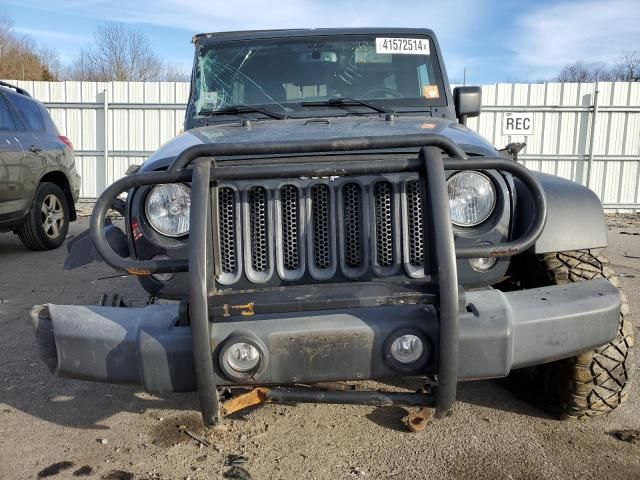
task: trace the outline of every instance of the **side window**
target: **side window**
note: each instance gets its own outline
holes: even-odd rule
[[[9,107],[6,101],[2,95],[0,95],[0,131],[12,131],[16,130],[16,126],[10,112]]]
[[[28,129],[38,131],[44,131],[45,129],[44,121],[38,104],[34,102],[22,95],[13,95],[12,98],[13,103],[27,125]]]

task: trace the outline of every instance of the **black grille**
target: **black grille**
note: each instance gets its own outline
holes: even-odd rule
[[[375,233],[377,262],[380,267],[390,267],[394,265],[393,225],[393,186],[387,181],[375,183],[374,192],[375,218]]]
[[[361,190],[358,184],[352,183],[348,183],[343,186],[343,211],[345,243],[344,247],[345,251],[345,261],[347,266],[351,268],[359,268],[362,264],[362,217],[362,197]]]
[[[269,270],[268,245],[269,240],[267,209],[267,193],[264,187],[254,187],[249,190],[249,217],[251,252],[251,265],[253,270],[257,272],[266,272]]]
[[[236,228],[235,224],[236,212],[235,191],[230,188],[226,187],[219,190],[219,219],[221,259],[222,271],[225,273],[234,273],[237,269],[236,240]]]
[[[330,249],[330,197],[329,186],[322,184],[316,184],[311,189],[311,212],[313,232],[313,258],[314,266],[319,269],[324,269],[329,268],[331,260]]]
[[[424,257],[423,210],[423,205],[421,189],[421,183],[417,180],[411,180],[406,185],[406,195],[408,220],[408,232],[409,262],[412,266],[420,267],[424,265]]]
[[[218,279],[221,284],[246,288],[253,284],[276,286],[296,282],[331,282],[392,276],[404,273],[413,279],[426,276],[425,263],[428,259],[424,236],[424,182],[413,174],[399,174],[386,177],[364,176],[356,178],[314,179],[270,180],[252,183],[222,184],[217,188],[218,206],[220,273]]]
[[[283,259],[283,264],[285,269],[290,271],[298,269],[299,265],[299,257],[298,212],[299,199],[297,186],[287,185],[280,190],[281,200],[282,237]]]

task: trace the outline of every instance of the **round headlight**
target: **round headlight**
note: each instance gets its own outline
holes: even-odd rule
[[[456,226],[469,227],[477,225],[483,222],[490,216],[494,209],[496,201],[496,194],[494,186],[492,182],[486,175],[472,171],[464,171],[455,174],[449,178],[447,183],[450,209],[452,221]]]
[[[147,218],[151,226],[158,232],[163,235],[171,237],[179,237],[188,233],[190,224],[190,188],[181,184],[165,184],[154,187],[148,195],[146,201],[146,212]]]

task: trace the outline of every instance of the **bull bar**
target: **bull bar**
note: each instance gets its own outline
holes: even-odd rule
[[[288,389],[273,390],[272,396],[279,401],[288,402],[323,401],[333,403],[390,404],[435,407],[435,418],[447,416],[455,404],[458,376],[459,299],[456,258],[513,256],[529,249],[541,235],[546,220],[547,210],[545,194],[538,180],[528,169],[514,161],[499,157],[468,157],[456,143],[438,133],[400,136],[347,138],[330,140],[198,145],[188,148],[178,156],[168,170],[132,174],[117,181],[107,188],[96,202],[90,222],[90,229],[94,245],[106,263],[117,269],[137,275],[188,271],[190,284],[189,313],[192,334],[194,371],[202,416],[206,425],[215,425],[219,417],[219,404],[210,344],[211,329],[215,329],[215,321],[211,322],[207,299],[211,292],[216,292],[215,275],[221,268],[210,257],[211,247],[218,235],[217,228],[215,198],[209,203],[210,187],[220,181],[246,180],[272,178],[345,176],[405,172],[417,172],[424,175],[426,183],[425,209],[425,242],[433,247],[432,269],[434,282],[437,286],[438,321],[439,325],[438,386],[430,393],[389,393],[357,391],[337,391],[322,395]],[[136,260],[119,256],[108,243],[103,226],[110,206],[118,195],[132,188],[148,185],[191,182],[191,209],[188,259]],[[534,219],[527,231],[519,237],[503,244],[455,246],[444,170],[496,170],[508,172],[519,179],[531,193],[535,209]],[[341,161],[331,158],[304,162],[272,163],[225,166],[223,161],[215,161],[220,157],[291,154],[409,148],[421,148],[416,158],[365,159]],[[442,150],[449,156],[443,159]]]

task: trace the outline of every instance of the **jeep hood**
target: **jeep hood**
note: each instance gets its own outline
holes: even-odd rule
[[[369,116],[365,117],[331,117],[278,120],[259,120],[247,122],[245,126],[239,121],[220,123],[189,130],[169,141],[147,159],[140,171],[148,171],[166,168],[184,150],[195,145],[219,143],[246,143],[270,141],[336,139],[354,137],[400,135],[407,135],[425,133],[436,133],[446,136],[458,144],[468,153],[480,155],[496,155],[496,149],[486,140],[468,128],[454,121],[423,116],[402,116],[389,121],[381,117]]]

